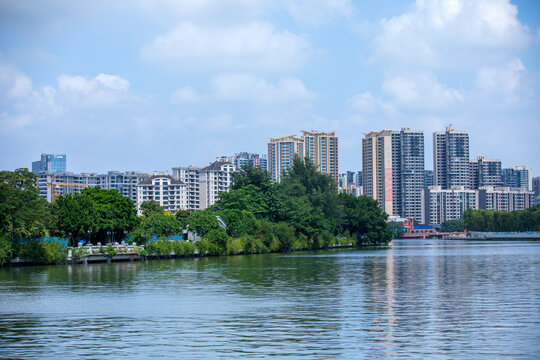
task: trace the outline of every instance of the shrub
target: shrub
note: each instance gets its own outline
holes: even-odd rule
[[[194,243],[197,250],[200,256],[204,256],[209,253],[211,252],[212,244],[206,239],[202,239],[198,241],[197,241]]]
[[[230,238],[227,243],[227,254],[239,254],[243,252],[243,244],[241,240],[242,239],[234,239]]]
[[[174,252],[177,256],[192,256],[195,252],[196,248],[195,247],[192,243],[188,242],[180,241],[173,241],[172,244],[172,248]]]
[[[240,238],[243,245],[244,252],[247,253],[251,254],[258,253],[262,253],[267,251],[266,247],[261,240],[249,235],[244,235]]]
[[[172,250],[172,246],[171,241],[164,237],[160,238],[156,241],[152,241],[148,243],[145,247],[145,248],[148,252],[150,254],[161,256],[168,256],[170,255]]]
[[[25,259],[37,264],[56,264],[65,263],[67,260],[67,253],[64,249],[64,244],[58,241],[48,241],[34,240],[20,245],[18,255],[20,258]]]
[[[138,250],[138,254],[141,256],[146,256],[148,255],[148,251],[147,250],[143,248],[139,248]]]
[[[110,258],[111,258],[117,254],[117,252],[113,246],[109,244],[105,250],[105,255]]]
[[[221,227],[217,229],[210,230],[205,237],[210,243],[214,245],[211,249],[210,253],[214,255],[222,255],[226,254],[227,250],[227,245],[228,237],[226,231]]]
[[[13,249],[12,242],[7,240],[8,239],[0,239],[0,266],[10,262],[12,260],[13,256]]]
[[[72,248],[72,257],[81,257],[87,254],[87,250],[82,247]]]

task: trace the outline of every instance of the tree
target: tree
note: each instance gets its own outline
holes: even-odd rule
[[[184,229],[187,224],[187,222],[186,222],[191,213],[189,210],[185,210],[181,209],[177,211],[175,215],[176,219],[178,220],[182,227]]]
[[[186,222],[188,227],[190,231],[196,232],[199,236],[203,237],[212,230],[220,228],[219,223],[215,215],[208,211],[195,211],[187,218]]]
[[[232,175],[232,181],[233,183],[231,187],[232,190],[237,190],[249,185],[252,185],[264,191],[272,185],[270,176],[268,172],[254,167],[251,163],[247,163],[242,166],[240,170]]]
[[[62,236],[70,236],[71,246],[76,246],[80,237],[88,235],[99,230],[98,223],[98,213],[92,199],[86,194],[65,194],[56,198],[51,207],[51,212],[53,216],[51,231],[56,233],[56,230],[60,231]]]
[[[389,221],[391,222],[387,222],[387,224],[388,230],[392,232],[393,236],[392,237],[397,239],[402,237],[405,232],[405,228],[403,224],[403,222]]]
[[[237,238],[245,234],[250,235],[254,235],[260,233],[261,228],[260,223],[251,212],[243,210],[231,209],[227,209],[216,212],[216,215],[220,216],[223,220],[227,226],[227,231],[230,236]]]
[[[139,242],[146,242],[147,239],[152,236],[156,236],[183,235],[183,225],[179,222],[175,216],[165,213],[154,213],[143,218],[140,223],[130,235],[130,236],[135,238]]]
[[[386,243],[391,240],[392,236],[391,232],[387,229],[386,220],[387,216],[378,206],[377,201],[367,196],[362,196],[357,198],[351,195],[345,194],[340,194],[338,198],[343,208],[343,216],[340,222],[341,232],[347,231],[352,235],[357,237],[358,241],[358,245],[375,245],[381,243]]]
[[[93,201],[97,214],[97,232],[94,237],[100,241],[107,240],[122,239],[126,232],[133,230],[140,221],[136,214],[135,206],[131,200],[119,194],[117,190],[105,190],[98,187],[84,189],[81,194],[86,195]]]
[[[465,223],[463,219],[455,219],[453,220],[448,220],[442,223],[440,229],[441,232],[463,232],[465,229]]]
[[[22,168],[14,171],[0,171],[0,233],[12,238],[35,237],[44,236],[50,217],[47,203],[39,194],[39,190],[36,186],[36,176],[27,169]]]
[[[155,201],[153,200],[149,200],[151,201],[146,201],[141,204],[140,206],[143,217],[147,217],[153,214],[163,214],[165,209],[161,206]]]

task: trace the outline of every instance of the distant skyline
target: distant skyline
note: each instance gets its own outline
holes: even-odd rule
[[[104,173],[111,170],[162,171],[177,166],[206,166],[218,156],[243,152],[265,153],[269,138],[297,134],[302,130],[337,131],[340,143],[340,172],[362,170],[361,147],[364,132],[406,128],[425,131],[425,169],[433,169],[432,132],[443,131],[449,125],[470,134],[470,157],[484,156],[502,161],[503,169],[522,164],[532,169],[533,176],[540,176],[540,1],[477,0],[356,2],[345,0],[160,0],[78,1],[56,0],[32,2],[5,0],[0,5],[0,170],[28,167],[44,153],[67,154],[67,171]]]

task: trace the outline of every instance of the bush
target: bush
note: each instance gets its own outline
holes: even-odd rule
[[[243,235],[240,239],[242,241],[244,252],[250,254],[267,252],[267,248],[266,247],[261,240],[252,236],[247,235]]]
[[[109,244],[105,250],[105,255],[110,258],[111,258],[117,254],[117,252],[113,246]]]
[[[58,264],[67,262],[67,253],[64,249],[64,244],[58,241],[48,241],[34,240],[19,245],[17,254],[21,259],[25,259],[37,264]]]
[[[194,243],[197,250],[200,256],[205,256],[205,255],[213,253],[212,248],[213,250],[213,244],[212,244],[206,239],[202,239]]]
[[[241,239],[234,239],[230,238],[227,242],[227,254],[231,255],[243,253],[243,244]]]
[[[10,262],[12,260],[13,256],[13,251],[12,242],[7,240],[8,239],[0,239],[0,266]]]
[[[164,237],[160,238],[156,241],[152,241],[145,245],[145,249],[147,250],[148,254],[151,254],[161,256],[168,256],[170,255],[172,250],[172,246],[171,241]]]
[[[222,255],[226,254],[227,250],[227,245],[228,237],[225,229],[221,228],[210,230],[205,237],[210,243],[214,245],[211,249],[210,253],[214,255]]]
[[[177,241],[173,241],[172,244],[172,248],[176,256],[192,256],[195,252],[196,248],[191,242]]]
[[[72,248],[72,257],[81,257],[87,254],[87,250],[82,247]]]

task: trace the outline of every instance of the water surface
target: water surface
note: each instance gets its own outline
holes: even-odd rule
[[[13,268],[0,269],[0,358],[88,358],[117,357],[130,358],[304,358],[313,359],[342,358],[540,358],[540,242],[480,242],[425,240],[397,240],[385,249],[326,251],[125,263],[86,265]]]

